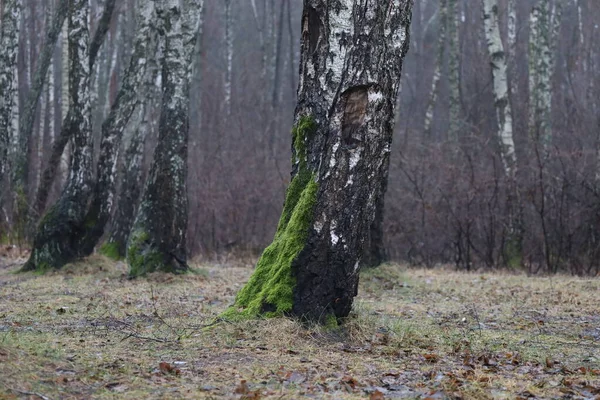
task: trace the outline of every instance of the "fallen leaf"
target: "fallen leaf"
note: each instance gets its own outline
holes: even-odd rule
[[[370,400],[381,400],[385,399],[385,397],[383,393],[378,390],[377,390],[373,392],[372,392],[369,397]]]

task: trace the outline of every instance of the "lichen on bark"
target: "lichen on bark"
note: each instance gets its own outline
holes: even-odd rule
[[[295,280],[292,267],[294,261],[305,246],[309,231],[313,218],[313,212],[319,186],[315,179],[315,175],[308,167],[306,163],[306,151],[305,144],[308,137],[314,133],[316,125],[311,117],[303,116],[292,130],[295,164],[299,167],[287,190],[283,210],[274,239],[271,245],[265,249],[257,264],[256,269],[248,282],[238,294],[234,305],[227,310],[223,316],[229,319],[239,319],[250,318],[262,315],[269,317],[280,316],[291,311],[293,304],[293,292],[295,285]]]

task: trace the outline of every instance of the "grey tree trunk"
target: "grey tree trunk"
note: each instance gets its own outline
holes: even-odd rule
[[[435,105],[436,105],[440,88],[446,43],[446,34],[448,22],[447,19],[448,11],[447,0],[439,0],[439,26],[436,61],[426,113],[424,127],[424,132],[426,137],[431,138],[431,126],[433,121]]]
[[[89,37],[88,25],[89,7],[89,0],[69,0],[69,58],[70,62],[69,75],[69,102],[70,126],[73,130],[73,154],[67,183],[59,199],[50,209],[40,223],[34,241],[30,258],[23,267],[24,271],[36,270],[42,272],[52,269],[60,268],[76,256],[75,242],[81,233],[78,229],[84,219],[87,203],[91,193],[92,149],[90,90]]]
[[[377,2],[305,0],[302,24],[301,66],[297,106],[293,131],[293,158],[292,181],[288,189],[281,218],[272,244],[264,251],[250,280],[237,296],[235,304],[223,316],[227,318],[246,318],[261,315],[271,316],[290,314],[311,320],[336,323],[336,318],[348,316],[357,291],[360,263],[369,229],[375,217],[376,205],[382,190],[387,168],[403,60],[408,48],[412,1]]]
[[[144,192],[128,242],[127,257],[131,277],[158,270],[168,272],[180,273],[188,271],[186,245],[187,215],[187,151],[189,122],[188,118],[189,106],[189,88],[192,71],[192,57],[199,27],[202,1],[189,1],[183,16],[179,0],[163,0],[158,10],[160,30],[163,34],[162,81],[162,100],[158,141]]]
[[[545,157],[552,142],[552,123],[551,119],[552,97],[552,77],[554,72],[556,52],[555,48],[558,37],[562,14],[562,7],[560,2],[553,6],[549,0],[540,0],[532,9],[530,17],[529,66],[529,84],[530,88],[529,111],[530,117],[529,124],[530,134],[535,141],[541,143]]]
[[[460,57],[459,34],[459,23],[458,0],[448,0],[448,12],[447,16],[449,43],[449,103],[450,120],[449,123],[449,132],[448,136],[451,141],[457,141],[459,137],[461,104],[460,103]]]
[[[17,207],[15,211],[16,213],[15,220],[24,224],[28,222],[33,222],[38,220],[31,214],[28,206],[29,202],[26,196],[28,192],[29,160],[28,156],[30,152],[30,142],[33,132],[36,113],[40,99],[47,77],[55,47],[57,41],[68,12],[69,0],[60,0],[57,5],[54,15],[48,23],[45,35],[45,41],[40,55],[36,63],[36,67],[31,87],[26,99],[24,108],[20,116],[19,149],[15,163],[15,168],[13,182],[15,193],[23,197],[19,203],[25,206],[25,208]],[[23,221],[27,217],[32,221]]]
[[[76,127],[72,125],[72,111],[67,105],[63,96],[63,122],[60,133],[53,144],[51,154],[43,173],[36,197],[35,206],[35,210],[39,216],[44,212],[50,190],[55,179],[64,150]],[[92,70],[102,43],[108,31],[115,6],[116,0],[108,0],[90,46],[89,57],[89,69]]]
[[[138,104],[138,93],[144,85],[149,57],[154,56],[155,48],[151,45],[155,32],[152,28],[155,13],[153,1],[145,1],[140,5],[138,26],[133,45],[133,52],[128,66],[124,74],[123,81],[108,116],[102,126],[102,132],[100,154],[97,169],[97,176],[91,203],[81,230],[85,232],[79,241],[78,250],[80,256],[88,256],[93,252],[96,245],[103,235],[105,226],[110,218],[115,192],[115,185],[116,165],[123,132]]]
[[[122,178],[121,189],[118,196],[115,214],[111,226],[109,237],[105,244],[101,247],[100,252],[113,259],[118,260],[125,258],[128,238],[133,224],[142,187],[142,165],[144,145],[147,135],[151,128],[150,114],[151,104],[145,100],[141,98],[137,117],[131,126],[132,134],[125,152],[125,158],[121,174]],[[151,92],[145,91],[147,95]]]
[[[233,19],[231,9],[231,0],[225,0],[225,36],[226,58],[226,69],[224,86],[225,94],[225,105],[227,116],[231,115],[232,89],[233,58],[234,45],[233,40]]]

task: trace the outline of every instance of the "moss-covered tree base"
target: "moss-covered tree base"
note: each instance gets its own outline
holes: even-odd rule
[[[161,248],[144,229],[139,228],[135,228],[131,233],[128,245],[127,254],[127,259],[130,269],[130,276],[135,277],[142,276],[152,272],[164,272],[178,274],[188,273],[190,269],[186,262],[175,255]]]
[[[314,121],[309,117],[302,117],[293,130],[293,135],[295,155],[297,159],[298,171],[287,189],[284,207],[273,242],[270,246],[265,249],[258,262],[255,271],[246,285],[237,295],[235,304],[224,313],[223,317],[229,319],[243,319],[261,316],[270,317],[280,316],[291,312],[293,307],[294,289],[296,284],[292,267],[294,261],[305,247],[310,227],[312,223],[318,188],[314,174],[307,168],[305,160],[306,156],[305,143],[307,137],[313,133],[315,129]]]
[[[103,244],[98,251],[101,254],[115,261],[119,261],[125,259],[126,253],[125,246],[119,243],[110,241]]]
[[[318,185],[311,174],[307,171],[301,171],[293,180],[288,189],[283,214],[280,220],[277,232],[271,245],[266,248],[259,260],[255,271],[249,281],[237,295],[235,304],[223,314],[223,318],[234,319],[242,319],[260,316],[271,317],[279,316],[291,312],[293,305],[293,293],[295,285],[295,280],[291,265],[305,245],[312,220],[314,206],[318,189]]]
[[[76,210],[80,208],[80,204],[70,201],[60,201],[51,207],[40,223],[35,237],[31,255],[27,263],[23,266],[21,271],[37,271],[42,273],[54,269],[59,269],[68,263],[74,261],[77,257],[77,241],[81,234],[78,228],[80,225]]]

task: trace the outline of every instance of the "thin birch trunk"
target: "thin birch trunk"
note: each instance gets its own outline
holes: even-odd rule
[[[498,5],[497,0],[482,0],[484,18],[485,34],[493,77],[493,89],[498,127],[497,132],[501,148],[501,156],[504,166],[505,175],[514,181],[516,169],[516,156],[513,135],[512,111],[509,99],[507,67],[506,56],[499,29],[498,10]]]
[[[562,8],[559,2],[555,7],[551,6],[550,0],[540,0],[533,8],[530,16],[529,67],[529,85],[530,89],[529,112],[529,127],[532,138],[540,143],[546,157],[552,142],[552,79],[555,67],[556,47],[562,16]]]
[[[425,117],[424,130],[425,137],[431,138],[431,128],[433,120],[435,107],[438,98],[440,87],[446,42],[446,34],[448,22],[448,11],[447,0],[439,0],[439,31],[437,37],[437,52],[434,73],[432,80],[428,103]]]
[[[17,63],[17,58],[19,50],[19,39],[22,5],[20,0],[7,0],[4,6],[4,12],[2,16],[2,29],[0,32],[0,47],[2,50],[0,53],[0,184],[7,179],[9,150],[14,136],[14,120],[13,113],[18,106],[18,87],[16,83],[18,78]]]
[[[0,20],[0,46],[1,50],[0,55],[0,184],[1,188],[8,186],[9,174],[9,153],[12,159],[14,152],[14,140],[18,127],[14,126],[15,118],[13,114],[18,113],[18,80],[17,59],[19,51],[19,40],[21,13],[22,8],[21,0],[7,0],[4,4]],[[4,190],[0,190],[0,228],[4,225],[4,218],[8,220],[4,206]],[[0,230],[0,236],[4,233]]]

